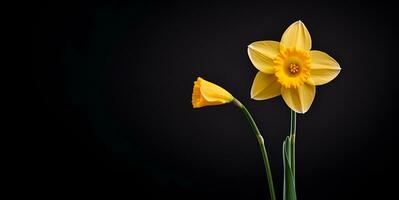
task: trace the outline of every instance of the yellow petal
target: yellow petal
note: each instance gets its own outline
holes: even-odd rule
[[[311,66],[310,77],[313,81],[315,85],[320,85],[325,84],[329,82],[335,78],[339,73],[341,69],[339,64],[331,57],[327,54],[323,52],[319,51],[311,51]]]
[[[272,74],[274,73],[273,60],[279,53],[279,42],[273,41],[258,41],[253,43],[248,46],[248,54],[251,61],[256,68],[261,71],[265,73]]]
[[[282,87],[281,93],[284,100],[289,107],[293,110],[298,113],[304,113],[308,111],[314,99],[316,90],[314,85],[307,84],[303,84],[303,85],[297,88],[298,89],[292,88],[286,88]]]
[[[275,75],[266,74],[261,72],[258,72],[254,79],[253,84],[251,90],[251,98],[257,100],[264,100],[272,98],[280,95],[281,93],[281,86],[277,79]]]
[[[198,77],[194,84],[192,96],[192,102],[193,108],[198,108],[206,106],[217,105],[228,103],[234,100],[234,98],[231,94],[221,87],[213,83],[209,82],[205,80],[200,77]]]
[[[310,50],[311,48],[311,38],[310,34],[305,25],[301,21],[297,21],[290,25],[284,33],[281,40],[281,44],[282,44],[287,48],[293,48],[306,50]]]

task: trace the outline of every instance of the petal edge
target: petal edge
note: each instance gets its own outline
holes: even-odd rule
[[[251,98],[257,100],[263,100],[270,99],[274,97],[279,96],[281,93],[281,86],[279,82],[278,84],[277,78],[273,75],[267,74],[260,72],[258,72],[255,77],[251,88]]]
[[[312,52],[311,50],[311,66],[310,77],[314,82],[315,85],[322,85],[327,83],[331,81],[336,77],[337,77],[341,70],[340,66],[337,61],[335,61],[332,57],[325,53],[320,51],[313,50]]]
[[[312,45],[311,37],[309,32],[303,22],[299,20],[290,25],[283,34],[282,36],[281,43],[283,45],[287,48],[294,48],[306,50],[310,50]]]
[[[279,53],[279,42],[273,41],[258,41],[251,43],[248,47],[247,52],[250,59],[252,63],[258,70],[268,74],[272,74],[274,73],[273,60]]]
[[[315,97],[316,89],[315,90],[315,85],[303,84],[303,85],[295,89],[296,88],[283,88],[282,86],[281,93],[281,94],[286,104],[293,110],[298,113],[306,113],[309,109]]]

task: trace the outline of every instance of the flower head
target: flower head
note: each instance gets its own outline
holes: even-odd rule
[[[231,94],[221,87],[213,83],[209,82],[205,80],[200,77],[198,77],[194,84],[192,96],[192,102],[193,108],[198,108],[206,106],[217,105],[233,102],[234,98]]]
[[[288,106],[296,112],[301,113],[307,112],[313,102],[315,95],[315,86],[326,84],[335,78],[339,73],[341,68],[337,62],[331,57],[325,53],[311,49],[312,43],[310,33],[301,21],[297,21],[290,26],[284,33],[280,42],[272,41],[258,41],[253,43],[248,46],[248,54],[250,59],[253,64],[259,71],[254,80],[251,90],[251,98],[258,100],[265,100],[281,95]]]

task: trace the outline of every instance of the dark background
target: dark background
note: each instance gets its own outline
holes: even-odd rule
[[[297,161],[297,194],[299,199],[387,199],[394,193],[397,170],[394,166],[397,141],[393,112],[398,108],[394,97],[397,85],[394,78],[398,70],[394,6],[389,4],[340,4],[264,1],[240,3],[179,2],[157,3],[149,1],[117,2],[85,2],[75,3],[58,1],[50,3],[33,3],[27,20],[31,22],[32,52],[32,71],[27,87],[29,91],[23,127],[27,127],[40,142],[25,153],[32,158],[25,163],[32,180],[43,180],[45,191],[54,191],[60,196],[84,191],[91,195],[124,194],[132,200],[143,194],[139,199],[269,199],[267,183],[259,148],[240,110],[230,104],[194,110],[191,106],[192,82],[199,76],[223,86],[248,107],[262,132],[269,152],[278,198],[282,197],[282,173],[281,144],[289,130],[289,110],[280,97],[265,101],[254,101],[249,98],[250,87],[257,71],[252,65],[246,53],[247,45],[258,40],[279,40],[285,29],[296,20],[302,20],[310,31],[313,43],[312,48],[326,52],[340,63],[342,70],[338,77],[327,85],[318,87],[315,100],[309,112],[298,116]]]

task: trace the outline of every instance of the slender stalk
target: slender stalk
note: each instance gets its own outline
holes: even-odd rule
[[[262,156],[266,170],[267,177],[271,199],[272,200],[276,200],[272,175],[270,166],[268,156],[264,142],[264,140],[254,120],[249,112],[243,104],[236,99],[235,98],[234,103],[234,104],[238,106],[243,112],[250,125],[253,132],[257,138],[261,150]]]
[[[294,178],[295,176],[295,148],[296,130],[296,112],[292,110],[291,109],[290,132],[290,136],[292,140],[292,145],[291,152],[292,150],[291,157],[291,162],[293,174]]]

